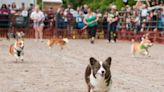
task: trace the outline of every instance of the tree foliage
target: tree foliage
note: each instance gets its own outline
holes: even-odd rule
[[[41,9],[43,5],[42,0],[37,0],[37,5],[41,6],[40,7]]]
[[[73,7],[74,8],[78,7],[76,6],[81,6],[85,4],[89,5],[89,8],[90,6],[93,10],[100,9],[100,11],[105,11],[109,6],[109,4],[114,3],[112,4],[116,4],[118,9],[122,9],[120,8],[125,6],[123,2],[123,0],[63,0],[64,4],[64,6],[67,6],[67,4],[71,4]],[[130,2],[128,4],[132,6],[133,5],[136,3],[134,0],[127,0]]]
[[[108,8],[111,3],[116,4],[117,8],[120,9],[122,9],[120,8],[126,6],[123,4],[123,0],[62,0],[63,2],[64,7],[67,7],[68,4],[71,4],[75,10],[77,6],[81,6],[85,4],[86,4],[94,10],[98,9],[103,12],[104,11]],[[133,0],[128,0],[129,2],[127,3],[131,6],[135,4],[136,2]],[[42,8],[42,0],[37,0],[37,4],[41,6]]]

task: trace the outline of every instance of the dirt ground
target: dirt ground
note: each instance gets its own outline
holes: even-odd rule
[[[46,44],[46,40],[43,42],[36,42],[31,39],[25,39],[25,61],[22,63],[17,63],[19,64],[14,63],[15,57],[8,55],[8,48],[9,44],[13,43],[13,41],[7,41],[3,38],[0,42],[0,92],[87,92],[87,87],[84,80],[84,72],[86,67],[89,63],[89,59],[91,56],[103,61],[108,57],[111,56],[113,60],[111,68],[113,84],[112,85],[112,92],[164,92],[164,45],[156,44],[151,48],[150,47],[150,52],[152,57],[146,57],[139,55],[133,58],[130,52],[130,47],[131,43],[127,42],[119,42],[115,44],[110,44],[105,40],[97,40],[95,44],[93,45],[89,43],[89,40],[71,40],[62,51],[59,46],[55,46],[51,49],[48,48]]]

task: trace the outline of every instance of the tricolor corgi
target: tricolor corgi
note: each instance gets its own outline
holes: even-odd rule
[[[87,84],[88,88],[88,92],[110,92],[111,88],[112,81],[111,78],[111,73],[110,69],[111,63],[112,58],[110,57],[107,58],[104,62],[100,61],[100,62],[95,59],[96,58],[91,57],[90,59],[90,63],[87,67],[85,73],[85,80]]]
[[[50,39],[49,39],[47,43],[50,48],[55,44],[55,45],[59,45],[61,48],[62,49],[64,48],[62,47],[66,46],[64,45],[70,41],[66,38],[60,39],[62,38],[52,38]]]
[[[16,58],[16,64],[20,59],[22,63],[24,59],[23,57],[24,55],[23,48],[24,50],[24,41],[22,40],[17,40],[14,44],[10,45],[9,50],[9,54],[15,56]]]

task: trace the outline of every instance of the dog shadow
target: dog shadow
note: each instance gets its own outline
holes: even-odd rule
[[[155,58],[151,56],[144,56],[140,55],[142,56],[132,56],[132,58],[139,60],[154,60]]]

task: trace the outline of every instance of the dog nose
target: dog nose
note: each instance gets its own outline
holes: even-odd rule
[[[103,75],[105,71],[102,71],[102,73]]]

